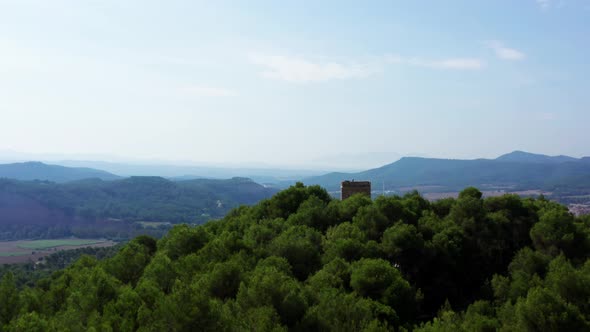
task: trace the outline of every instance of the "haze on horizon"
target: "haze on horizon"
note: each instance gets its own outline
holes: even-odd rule
[[[433,2],[403,1],[344,2],[340,1],[146,1],[0,0],[0,151],[16,151],[39,155],[120,157],[129,160],[172,160],[231,164],[254,163],[269,165],[364,167],[392,161],[406,154],[448,158],[493,158],[514,150],[579,157],[590,155],[590,93],[590,45],[590,0],[457,1]]]

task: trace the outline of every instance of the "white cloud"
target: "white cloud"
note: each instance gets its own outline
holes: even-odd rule
[[[232,90],[222,88],[203,86],[190,86],[183,89],[185,93],[202,97],[231,97],[238,96],[236,92]]]
[[[432,68],[439,69],[466,70],[478,70],[485,67],[485,62],[476,58],[450,58],[434,60],[428,60],[414,57],[408,58],[394,55],[386,57],[386,63],[403,64],[415,66]]]
[[[447,59],[431,61],[422,61],[417,64],[432,68],[445,69],[470,70],[477,70],[483,68],[485,64],[481,60],[474,58],[451,58]]]
[[[524,59],[526,56],[524,53],[515,49],[507,47],[500,41],[496,40],[493,40],[484,42],[485,46],[493,50],[497,57],[504,60],[511,60],[511,61]]]
[[[556,0],[535,0],[540,9],[546,11],[550,9],[561,9],[565,7],[569,4],[568,3],[576,7],[583,4],[588,1],[580,1],[576,2],[576,1]],[[582,8],[584,8],[583,5]]]
[[[551,0],[535,0],[538,5],[540,8],[545,10],[549,8],[551,5]]]
[[[265,78],[301,83],[327,81],[329,80],[363,78],[382,70],[385,65],[392,64],[396,64],[437,69],[460,70],[479,70],[486,66],[485,62],[477,58],[450,58],[430,60],[417,57],[405,57],[394,55],[390,55],[375,57],[370,61],[362,63],[356,62],[346,63],[330,61],[312,61],[301,58],[286,56],[251,54],[250,61],[255,64],[266,68],[262,71],[261,76]]]
[[[261,74],[265,78],[281,80],[300,83],[326,81],[337,79],[345,79],[362,78],[370,75],[375,70],[371,70],[369,65],[365,65],[350,63],[326,62],[312,61],[300,58],[288,56],[273,56],[254,54],[250,54],[250,61],[255,64],[266,68]]]

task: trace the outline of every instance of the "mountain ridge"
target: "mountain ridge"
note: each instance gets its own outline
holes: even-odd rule
[[[372,181],[375,185],[382,184],[387,190],[401,187],[440,186],[449,190],[454,190],[468,186],[474,186],[495,188],[510,187],[516,189],[553,189],[557,187],[590,187],[590,158],[577,159],[572,157],[562,156],[553,157],[526,153],[514,152],[495,159],[448,159],[413,157],[404,157],[397,161],[383,166],[355,173],[347,173],[335,172],[315,177],[311,177],[301,180],[307,184],[317,184],[332,190],[338,189],[340,181],[351,179]]]
[[[494,160],[502,161],[525,162],[553,162],[557,163],[573,161],[578,161],[581,159],[563,155],[551,156],[542,154],[538,154],[517,150],[500,156]]]
[[[60,183],[92,178],[96,178],[107,181],[121,178],[120,176],[98,169],[83,167],[69,167],[44,163],[37,161],[29,161],[27,162],[5,164],[0,164],[0,178],[6,178],[24,181],[30,181],[34,180],[49,181]]]

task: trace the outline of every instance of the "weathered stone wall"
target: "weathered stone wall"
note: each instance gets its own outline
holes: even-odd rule
[[[355,194],[361,193],[371,197],[371,181],[343,181],[341,184],[341,198],[342,200],[346,199]]]

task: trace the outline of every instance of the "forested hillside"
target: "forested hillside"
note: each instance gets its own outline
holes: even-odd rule
[[[17,288],[32,287],[41,279],[48,278],[55,272],[63,269],[69,266],[76,261],[82,256],[89,256],[94,257],[99,260],[114,256],[124,244],[116,244],[118,245],[107,247],[89,247],[57,251],[49,255],[38,261],[31,261],[24,263],[4,264],[0,264],[0,277],[10,272],[12,276]]]
[[[100,261],[87,257],[29,288],[17,290],[12,274],[6,274],[0,283],[0,323],[6,331],[401,331],[582,331],[590,329],[590,218],[575,218],[562,206],[544,199],[525,199],[512,195],[483,199],[480,191],[474,188],[464,189],[458,198],[428,202],[415,192],[399,197],[380,197],[373,201],[363,196],[355,196],[344,201],[334,200],[321,187],[298,184],[254,206],[235,209],[222,220],[198,226],[177,225],[160,241],[147,237],[139,237],[127,244],[114,257]]]
[[[132,222],[141,221],[179,223],[200,223],[211,219],[223,217],[231,209],[244,204],[253,204],[277,192],[244,178],[235,178],[227,180],[202,179],[186,181],[172,181],[157,177],[131,177],[125,179],[110,181],[91,179],[62,183],[42,181],[23,181],[0,179],[0,239],[39,238],[48,238],[74,235],[80,237],[112,236],[118,234],[137,234],[145,231],[135,229],[140,227]]]

